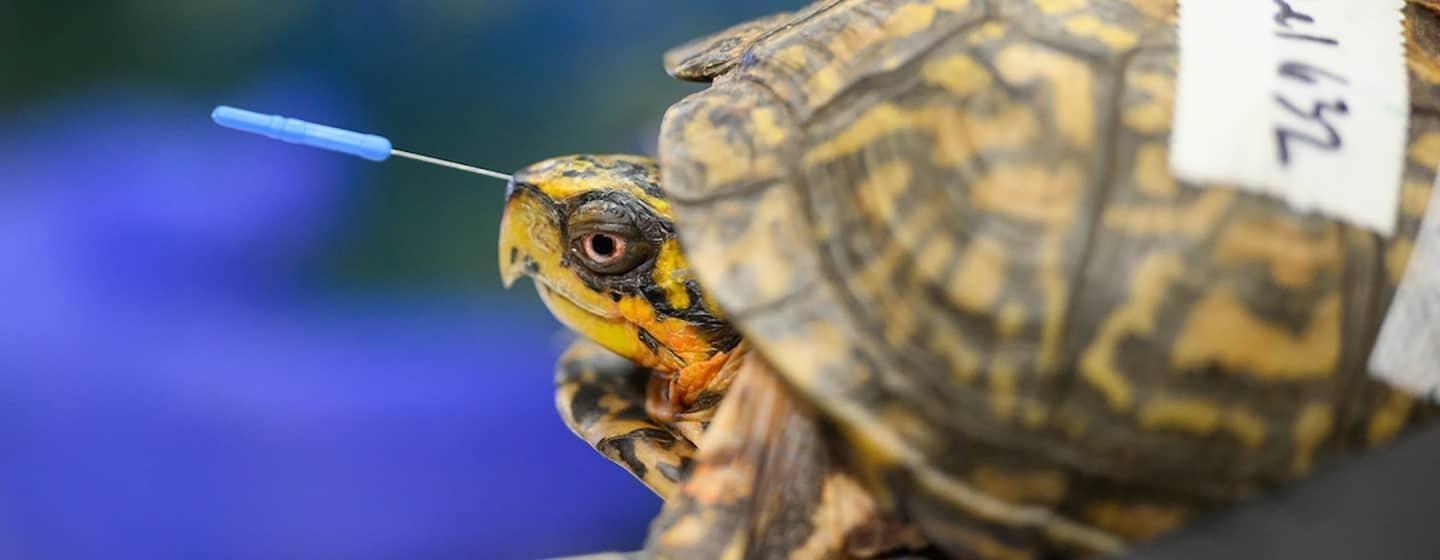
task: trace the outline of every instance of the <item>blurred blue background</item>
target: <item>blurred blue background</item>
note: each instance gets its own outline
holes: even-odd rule
[[[386,134],[403,148],[504,170],[573,152],[651,152],[663,108],[699,86],[671,81],[660,68],[661,51],[694,36],[801,3],[754,0],[711,2],[444,0],[393,2],[322,0],[86,3],[0,0],[0,406],[0,557],[27,559],[116,558],[533,558],[638,547],[658,500],[568,432],[553,410],[551,365],[570,337],[543,311],[530,287],[501,292],[493,254],[502,183],[403,161],[373,163],[222,130],[207,119],[212,106],[224,103]]]

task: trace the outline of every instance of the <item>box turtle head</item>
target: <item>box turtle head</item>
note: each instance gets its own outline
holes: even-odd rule
[[[606,348],[646,368],[673,373],[735,347],[739,336],[725,323],[715,303],[704,297],[681,251],[669,207],[658,186],[658,168],[652,160],[639,156],[611,155],[580,155],[548,159],[515,173],[508,188],[500,236],[500,271],[507,287],[524,275],[531,276],[544,303],[562,323]]]

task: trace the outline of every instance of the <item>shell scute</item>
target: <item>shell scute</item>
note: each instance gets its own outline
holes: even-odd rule
[[[752,44],[742,64],[668,112],[662,135],[662,172],[674,202],[684,246],[704,283],[768,360],[837,427],[845,447],[947,551],[1109,550],[1125,540],[1152,536],[1197,514],[1291,480],[1343,450],[1385,442],[1429,409],[1366,376],[1365,354],[1406,262],[1440,159],[1440,112],[1423,104],[1440,97],[1440,80],[1425,81],[1425,62],[1410,62],[1416,102],[1399,234],[1386,240],[1261,196],[1176,180],[1166,166],[1176,67],[1174,3],[1143,0],[889,1],[838,0],[815,5]],[[1440,27],[1410,8],[1412,41]],[[1048,492],[1042,501],[1000,496],[1032,487]],[[1032,479],[995,472],[1060,473]]]

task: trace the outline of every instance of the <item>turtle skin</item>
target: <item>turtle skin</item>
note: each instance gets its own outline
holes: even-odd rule
[[[787,15],[684,46],[666,57],[672,75],[712,84],[666,111],[661,134],[660,170],[685,251],[705,289],[721,305],[772,375],[757,374],[802,403],[792,414],[813,418],[823,454],[856,473],[882,509],[914,523],[945,555],[968,558],[1054,558],[1112,552],[1182,526],[1199,515],[1284,485],[1346,454],[1383,444],[1434,417],[1435,407],[1377,381],[1365,371],[1369,350],[1407,262],[1440,156],[1440,34],[1433,2],[1411,3],[1405,11],[1413,107],[1398,233],[1384,237],[1261,195],[1179,181],[1166,168],[1177,59],[1175,2],[1144,0],[827,0]],[[774,516],[726,525],[726,500],[698,500],[720,482],[691,474],[658,521],[649,546],[666,557],[783,556],[799,548],[752,554],[768,532],[783,530]],[[752,502],[766,500],[764,481],[745,488]]]

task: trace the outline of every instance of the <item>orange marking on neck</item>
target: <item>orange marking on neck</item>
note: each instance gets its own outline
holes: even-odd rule
[[[730,357],[728,353],[718,352],[709,358],[702,361],[690,364],[678,372],[671,380],[670,399],[673,404],[688,406],[694,403],[696,398],[725,365]]]
[[[671,317],[659,318],[650,303],[637,296],[630,296],[621,300],[617,307],[624,319],[645,330],[665,347],[679,358],[684,367],[709,359],[715,351],[709,340],[692,325],[682,320]],[[662,368],[668,373],[674,373],[678,369]]]

